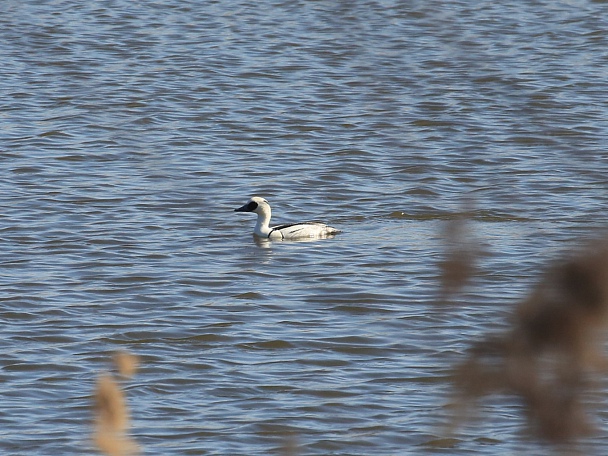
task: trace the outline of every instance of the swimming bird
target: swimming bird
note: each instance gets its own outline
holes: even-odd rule
[[[291,224],[287,224],[270,227],[269,225],[271,217],[271,208],[267,200],[261,197],[253,196],[246,204],[239,208],[235,209],[235,212],[253,212],[257,214],[257,221],[254,230],[256,236],[273,240],[282,240],[309,239],[313,238],[323,239],[334,235],[340,233],[340,230],[319,222],[308,222]]]

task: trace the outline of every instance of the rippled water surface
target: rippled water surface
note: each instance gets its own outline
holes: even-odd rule
[[[132,433],[147,455],[282,455],[289,439],[301,455],[504,454],[553,454],[553,450],[526,433],[519,403],[505,396],[484,401],[480,417],[447,438],[450,366],[462,359],[468,344],[490,329],[500,328],[548,261],[607,225],[608,181],[608,3],[601,1],[257,1],[98,1],[4,1],[0,6],[0,277],[1,365],[0,452],[32,455],[91,454],[91,396],[97,375],[109,366],[109,353],[124,349],[141,356],[142,368],[126,386],[132,417]],[[465,203],[472,207],[471,229],[485,251],[476,280],[449,306],[438,304],[439,264],[444,251],[443,227]],[[255,193],[271,200],[275,222],[321,219],[345,231],[335,238],[316,242],[254,242],[254,216],[232,212]],[[598,392],[597,434],[579,444],[584,454],[604,454],[607,443],[606,389]]]

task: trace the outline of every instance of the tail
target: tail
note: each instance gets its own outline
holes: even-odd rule
[[[343,231],[336,228],[330,226],[326,226],[326,234],[329,235],[336,235],[342,233]]]

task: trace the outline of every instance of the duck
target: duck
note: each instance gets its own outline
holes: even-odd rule
[[[254,196],[245,205],[233,210],[236,212],[252,212],[257,214],[257,221],[254,230],[254,235],[260,238],[265,238],[273,240],[322,239],[332,237],[342,231],[335,228],[319,222],[308,222],[278,225],[273,227],[269,226],[271,215],[271,207],[267,200],[261,197]]]

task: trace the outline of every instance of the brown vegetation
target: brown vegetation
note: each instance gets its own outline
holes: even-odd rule
[[[465,360],[455,368],[453,380],[461,413],[464,406],[483,396],[496,393],[512,394],[521,400],[532,433],[551,442],[562,443],[587,435],[593,431],[584,400],[593,385],[594,376],[605,371],[606,361],[602,352],[601,330],[605,328],[608,311],[608,240],[593,243],[581,252],[550,267],[539,283],[523,301],[519,303],[506,331],[488,334],[470,348]],[[455,287],[450,284],[446,284],[450,289]]]
[[[139,449],[135,441],[128,436],[129,426],[129,413],[124,394],[115,377],[108,373],[104,373],[98,378],[94,397],[95,401],[95,430],[93,439],[98,449],[103,453],[109,456],[124,456],[138,453]],[[136,357],[125,352],[121,352],[114,355],[114,362],[120,374],[125,377],[131,377],[136,371],[138,362]]]

